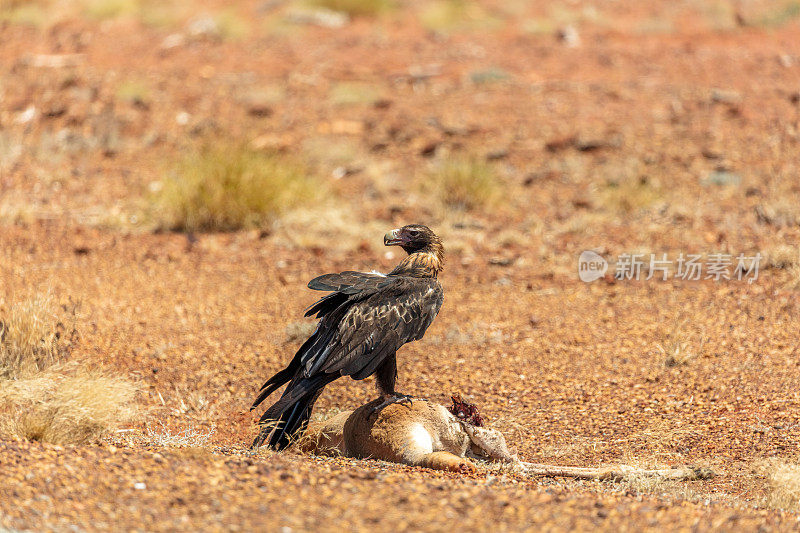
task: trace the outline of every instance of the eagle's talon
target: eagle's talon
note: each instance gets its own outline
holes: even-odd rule
[[[409,395],[397,393],[394,394],[383,396],[383,401],[372,409],[371,413],[374,414],[380,411],[386,407],[392,404],[396,403],[405,404],[407,403],[409,407],[413,405],[413,397]]]
[[[398,395],[394,398],[392,403],[397,403],[404,404],[408,403],[409,407],[413,405],[413,397],[409,395],[405,395],[401,394],[402,395]]]

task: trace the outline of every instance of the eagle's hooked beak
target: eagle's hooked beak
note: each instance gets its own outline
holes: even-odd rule
[[[384,236],[384,245],[387,246],[401,245],[404,244],[404,240],[400,236],[400,229],[395,229],[386,233]]]

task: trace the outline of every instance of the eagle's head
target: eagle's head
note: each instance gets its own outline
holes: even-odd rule
[[[400,246],[409,254],[420,251],[433,250],[441,246],[441,240],[427,226],[416,224],[412,224],[391,231],[385,234],[383,243],[387,246]]]
[[[409,255],[394,268],[390,274],[400,274],[421,277],[436,277],[443,267],[444,261],[444,249],[440,240],[426,225],[411,224],[388,232],[384,237],[384,245],[389,246],[401,246]]]

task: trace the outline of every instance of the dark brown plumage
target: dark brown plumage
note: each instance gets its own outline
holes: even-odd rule
[[[425,225],[409,225],[385,234],[384,245],[400,245],[409,255],[388,274],[354,272],[350,271],[317,277],[307,284],[312,290],[332,291],[309,308],[304,315],[321,319],[315,332],[300,348],[288,366],[276,374],[263,385],[251,408],[255,408],[282,385],[288,383],[280,399],[261,416],[262,429],[252,445],[257,448],[269,437],[269,447],[280,450],[288,446],[292,437],[306,426],[314,403],[324,387],[341,376],[350,376],[357,381],[376,374],[378,388],[387,401],[406,398],[394,392],[397,373],[396,352],[405,343],[421,339],[438,313],[443,301],[443,292],[437,277],[443,266],[443,247],[438,237]]]

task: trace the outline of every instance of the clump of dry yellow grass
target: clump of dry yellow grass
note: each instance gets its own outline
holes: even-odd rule
[[[173,176],[167,179],[153,197],[153,212],[159,228],[178,231],[232,231],[244,228],[263,227],[274,220],[284,211],[309,203],[318,197],[324,187],[321,182],[308,174],[302,165],[284,156],[257,151],[242,145],[215,145],[205,147],[189,155],[179,162]]]
[[[60,333],[62,327],[55,314],[53,300],[49,294],[24,300],[6,302],[7,308],[0,318],[0,434],[12,434],[26,439],[61,444],[78,444],[94,440],[121,424],[134,419],[137,410],[134,401],[138,386],[126,379],[73,364],[66,364],[70,346]]]
[[[785,288],[796,290],[800,289],[800,264],[796,264],[788,269],[789,278],[785,284]]]
[[[781,269],[785,270],[788,276],[785,282],[784,287],[788,289],[800,289],[800,248],[788,245],[778,245],[765,251],[765,262],[767,268]]]
[[[787,227],[795,227],[800,226],[800,209],[794,199],[794,195],[786,192],[778,192],[775,196],[759,205],[755,209],[756,215],[761,222],[780,228]]]
[[[379,14],[388,10],[393,6],[393,2],[389,0],[310,0],[309,4],[317,7],[321,7],[335,11],[344,12],[352,16],[366,16]]]
[[[431,31],[443,33],[466,30],[478,27],[485,28],[498,26],[502,21],[485,10],[479,3],[472,0],[433,0],[422,4],[423,7],[419,14],[420,21],[425,28]]]
[[[663,193],[659,186],[652,183],[648,179],[636,178],[634,179],[625,179],[618,182],[609,183],[608,188],[602,191],[600,197],[603,205],[609,210],[614,213],[625,215],[648,208],[663,198]]]
[[[159,428],[155,429],[148,426],[143,437],[140,441],[155,446],[167,448],[208,448],[215,431],[214,427],[208,430],[204,430],[196,428],[188,428],[180,430],[169,428],[162,423]]]
[[[471,210],[488,206],[499,200],[502,192],[502,183],[494,168],[489,164],[474,158],[448,160],[429,175],[428,181],[435,191],[441,202],[447,207],[458,210]]]
[[[41,27],[50,27],[64,20],[85,16],[99,20],[106,20],[121,17],[134,18],[147,25],[154,26],[171,26],[176,24],[187,10],[180,3],[169,0],[76,0],[68,2],[60,2],[52,0],[0,0],[0,20],[6,20],[14,24],[23,24]]]
[[[655,345],[664,357],[664,366],[669,368],[686,365],[701,353],[706,340],[701,336],[698,343],[694,343],[690,338],[689,334],[686,330],[687,321],[676,321],[670,332],[664,336],[664,341]]]
[[[796,265],[800,265],[800,248],[793,246],[781,244],[769,249],[765,252],[766,266],[772,268],[782,269],[789,268]]]
[[[25,439],[60,444],[79,444],[96,440],[119,425],[132,421],[138,413],[134,400],[138,388],[134,383],[123,378],[83,369],[71,376],[53,372],[45,372],[33,377],[4,383],[0,392],[0,413],[7,411],[3,425],[13,433]]]
[[[51,295],[46,294],[20,301],[12,301],[7,309],[0,318],[0,379],[13,379],[28,374],[41,371],[62,360],[66,356],[67,348],[58,327],[58,320],[51,310],[53,306]]]
[[[379,89],[371,85],[362,83],[341,82],[333,85],[329,93],[329,101],[334,105],[340,106],[351,105],[365,105],[372,104],[379,100],[381,95]]]
[[[761,465],[761,469],[767,476],[767,495],[765,503],[767,507],[775,509],[783,509],[791,511],[800,511],[800,465],[776,460],[771,461],[767,461]]]

